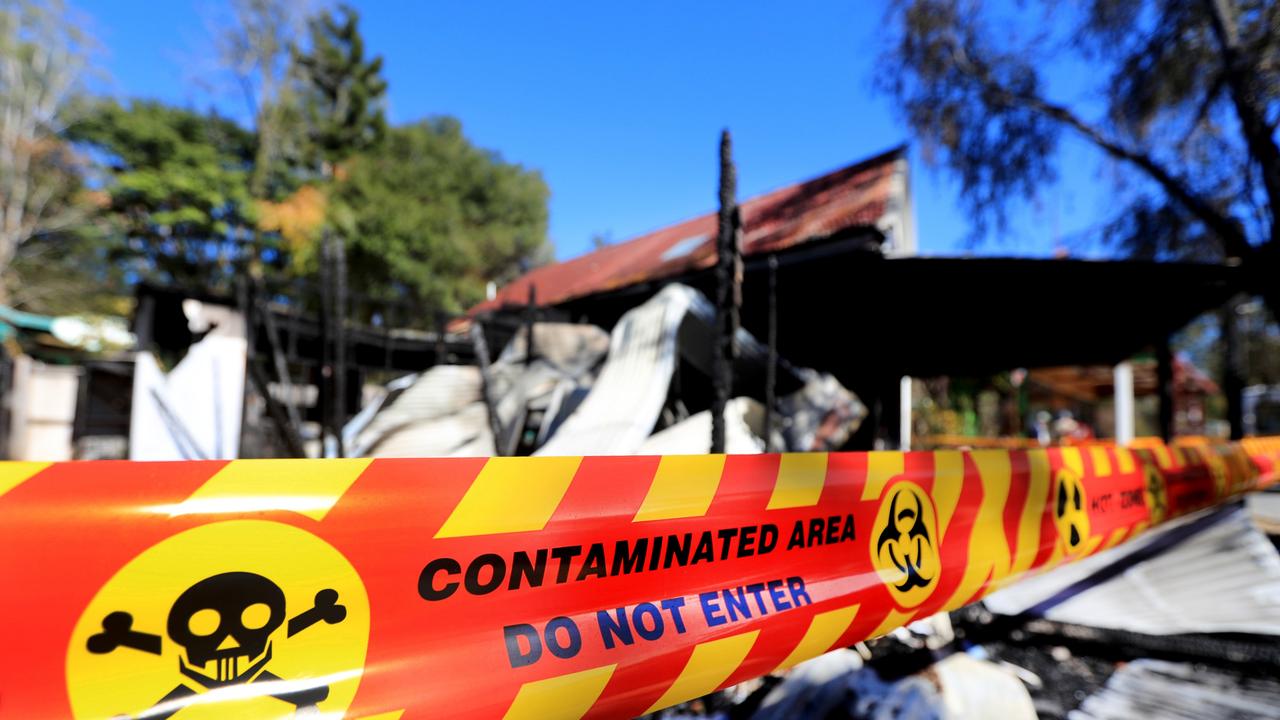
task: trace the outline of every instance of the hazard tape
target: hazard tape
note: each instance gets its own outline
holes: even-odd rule
[[[355,718],[468,717],[542,718],[629,717],[669,706],[877,635],[940,611],[961,607],[1018,578],[1113,547],[1152,526],[1277,481],[1280,439],[1255,439],[1232,445],[1164,444],[1133,450],[1100,445],[1051,449],[810,454],[400,460],[241,460],[233,462],[0,464],[0,621],[7,650],[0,654],[0,715],[7,717],[277,717],[302,709]]]

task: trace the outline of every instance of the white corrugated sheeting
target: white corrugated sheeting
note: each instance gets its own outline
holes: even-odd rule
[[[1080,707],[1069,714],[1070,720],[1280,720],[1280,682],[1274,679],[1248,678],[1202,666],[1146,659],[1140,659],[1121,666],[1108,680],[1103,689],[1084,700]]]
[[[1255,524],[1263,531],[1272,535],[1280,535],[1280,489],[1273,489],[1268,491],[1253,493],[1246,497],[1246,507]]]
[[[450,455],[477,445],[482,454],[492,453],[493,444],[484,404],[480,400],[480,372],[475,366],[438,365],[425,372],[376,413],[360,433],[351,454],[355,456],[386,457],[424,457]]]
[[[684,420],[654,434],[644,441],[636,453],[643,455],[705,454],[710,452],[711,434],[711,414],[709,410],[693,414]],[[726,405],[725,415],[726,423],[726,452],[730,454],[757,454],[765,452],[763,442],[760,438],[764,409],[763,405],[750,398],[735,398]]]
[[[1235,632],[1280,635],[1280,556],[1268,538],[1255,527],[1244,510],[1237,508],[1205,512],[1224,512],[1228,515],[1161,553],[1133,565],[1119,574],[1048,609],[1044,616],[1055,621],[1158,635],[1193,633]],[[1198,515],[1101,554],[1022,581],[989,596],[983,602],[995,613],[1017,615],[1149,545],[1202,515]]]
[[[865,666],[857,653],[848,649],[839,649],[795,666],[780,683],[769,691],[752,717],[756,720],[785,720],[791,718],[870,718],[876,720],[984,720],[991,717],[1006,720],[1036,720],[1036,711],[1030,695],[1020,680],[1003,666],[962,653],[951,654],[932,666],[928,677],[918,674],[891,681],[882,680],[875,671]]]
[[[490,456],[494,454],[493,438],[488,426],[487,409],[483,403],[470,403],[457,412],[445,416],[417,421],[388,435],[366,455],[370,457],[475,457]]]

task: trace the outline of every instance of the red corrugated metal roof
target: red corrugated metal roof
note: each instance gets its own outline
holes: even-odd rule
[[[874,227],[885,213],[892,193],[894,165],[904,152],[900,148],[818,177],[766,193],[741,203],[744,231],[744,255],[748,256],[785,249],[856,227]],[[535,286],[538,305],[546,306],[714,265],[717,214],[713,212],[562,262],[536,268],[501,288],[495,298],[473,308],[471,314],[503,307],[527,304],[530,284]]]

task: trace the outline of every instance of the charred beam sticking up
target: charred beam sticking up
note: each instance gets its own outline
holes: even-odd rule
[[[306,451],[301,439],[292,425],[284,406],[270,392],[270,383],[265,373],[257,362],[252,362],[247,365],[250,378],[257,390],[263,397],[265,404],[279,435],[281,441],[284,445],[290,457],[299,458],[306,457]]]
[[[537,309],[536,286],[531,283],[529,287],[528,301],[526,310],[525,323],[526,352],[525,359],[525,364],[527,368],[532,362],[535,356],[534,329]]]
[[[333,261],[334,295],[335,312],[333,313],[334,361],[332,433],[335,439],[337,457],[345,457],[343,430],[346,420],[347,345],[346,338],[346,321],[348,310],[347,268],[345,249],[345,240],[334,234],[332,256]]]
[[[331,233],[326,228],[321,239],[320,287],[320,359],[319,376],[317,384],[320,433],[320,457],[326,457],[334,404],[333,391],[333,340],[332,327],[333,305],[332,286],[333,282],[332,273],[333,267]]]
[[[502,455],[502,437],[500,420],[497,412],[496,401],[492,394],[489,378],[490,374],[490,360],[487,343],[481,322],[477,319],[472,322],[470,332],[475,354],[480,371],[481,379],[481,392],[486,408],[489,425],[493,440],[495,455]]]
[[[255,278],[252,287],[252,301],[248,309],[262,322],[271,355],[271,359],[276,381],[285,399],[281,403],[268,393],[264,393],[264,399],[273,418],[282,417],[286,425],[280,429],[281,433],[288,436],[285,443],[293,457],[305,457],[305,451],[299,433],[302,426],[302,419],[297,407],[293,402],[294,396],[292,381],[281,345],[277,326],[260,280]],[[281,408],[270,408],[271,403],[279,404]],[[250,326],[255,326],[257,321],[251,320]],[[250,334],[256,337],[256,331]],[[249,362],[257,362],[253,358]]]
[[[1173,358],[1169,340],[1166,338],[1156,345],[1155,351],[1157,363],[1157,383],[1158,405],[1159,431],[1161,438],[1166,442],[1171,441],[1174,435],[1175,401],[1173,370]]]
[[[773,430],[776,396],[776,383],[778,358],[777,349],[777,279],[778,261],[776,255],[771,255],[768,259],[768,327],[767,348],[768,352],[765,382],[765,404],[764,421],[765,453],[773,452],[777,449],[773,445]]]
[[[1243,410],[1243,394],[1245,382],[1239,334],[1239,302],[1234,298],[1220,310],[1221,332],[1224,340],[1223,347],[1223,378],[1222,390],[1226,397],[1227,417],[1230,429],[1230,439],[1234,441],[1242,439],[1244,435]]]
[[[724,414],[733,383],[732,376],[735,337],[739,322],[738,312],[741,305],[741,286],[743,270],[739,237],[741,221],[736,200],[736,171],[733,163],[730,132],[726,129],[722,132],[720,146],[719,223],[718,222],[715,307],[716,311],[716,327],[712,361],[712,426],[711,453],[725,453],[725,427]]]
[[[448,364],[446,341],[446,330],[448,323],[448,314],[438,309],[435,314],[436,324],[435,365],[441,365]]]

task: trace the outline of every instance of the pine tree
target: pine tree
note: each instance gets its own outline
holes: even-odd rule
[[[365,58],[364,43],[358,28],[359,14],[347,5],[340,5],[341,21],[327,10],[309,21],[310,47],[305,51],[294,48],[294,60],[299,70],[303,111],[309,130],[308,165],[325,177],[331,177],[336,165],[355,154],[377,145],[385,135],[386,123],[381,103],[388,86],[381,76],[382,57]]]

